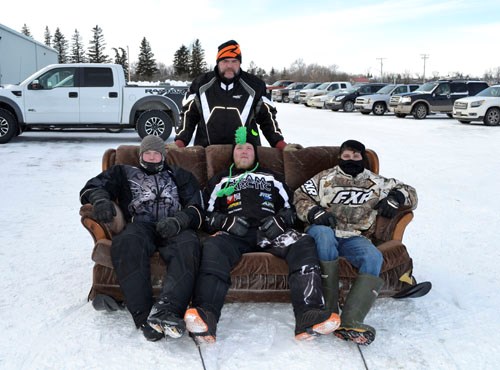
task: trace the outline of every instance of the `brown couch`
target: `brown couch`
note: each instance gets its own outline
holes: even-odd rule
[[[288,285],[288,269],[285,261],[265,252],[246,254],[231,272],[232,284],[225,301],[255,301],[286,302],[290,300]],[[412,274],[412,260],[402,242],[404,230],[413,217],[412,209],[401,210],[394,219],[377,218],[376,231],[370,236],[385,257],[380,277],[385,281],[379,296],[391,296],[409,284],[415,284]],[[320,171],[334,166],[337,162],[339,147],[314,147],[282,152],[274,148],[259,147],[258,154],[261,165],[283,175],[290,188],[294,190],[307,180]],[[112,224],[104,225],[100,224],[92,218],[92,205],[86,204],[80,208],[81,222],[93,237],[94,243],[92,258],[94,262],[92,287],[89,294],[90,301],[98,294],[106,294],[121,302],[124,298],[111,263],[110,252],[113,236],[123,228],[124,222],[120,212]],[[167,154],[167,163],[180,166],[192,172],[203,187],[213,175],[229,166],[231,154],[231,145],[216,145],[205,148],[197,147],[169,150]],[[115,149],[108,149],[103,156],[101,169],[105,170],[115,164],[129,164],[138,166],[138,146],[122,145]],[[356,270],[345,259],[340,258],[341,300],[344,298],[357,274]],[[151,273],[154,295],[159,294],[166,267],[157,252],[151,259]],[[378,174],[379,168],[378,157],[374,151],[367,150],[370,169]]]

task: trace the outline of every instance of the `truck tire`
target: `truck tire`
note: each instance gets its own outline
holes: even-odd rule
[[[425,119],[427,115],[427,107],[422,103],[417,103],[413,110],[413,115],[415,119]]]
[[[372,110],[373,114],[379,116],[384,115],[384,114],[386,111],[386,104],[382,102],[376,102],[373,106]]]
[[[143,138],[148,135],[153,135],[161,137],[163,140],[167,140],[172,132],[173,124],[171,117],[164,112],[160,110],[149,110],[144,112],[138,117],[137,122],[137,130],[140,137]]]
[[[289,97],[286,95],[284,97],[283,95],[282,102],[285,103],[289,103],[290,101]]]
[[[351,100],[346,100],[348,101],[344,102],[343,107],[344,112],[353,112],[354,110],[354,102]]]
[[[485,125],[490,126],[496,126],[500,124],[500,109],[495,107],[493,107],[488,109],[484,117],[483,121]]]
[[[0,144],[4,144],[8,142],[15,136],[17,136],[19,130],[18,123],[15,117],[8,111],[4,109],[0,109]]]

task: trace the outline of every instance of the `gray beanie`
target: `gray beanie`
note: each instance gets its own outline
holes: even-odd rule
[[[166,153],[164,140],[158,136],[153,135],[149,135],[145,137],[144,137],[140,145],[140,150],[139,154],[142,158],[142,154],[147,151],[155,151],[161,153],[164,159],[166,157]]]

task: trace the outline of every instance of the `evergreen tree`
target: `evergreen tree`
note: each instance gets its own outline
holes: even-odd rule
[[[57,28],[54,34],[53,39],[53,47],[58,53],[58,63],[67,63],[68,61],[67,53],[68,51],[68,44],[64,36],[61,32],[59,28]]]
[[[115,56],[114,63],[122,65],[124,72],[127,83],[129,79],[128,76],[129,67],[128,62],[128,55],[126,51],[121,47],[119,47],[119,51],[117,48],[111,48],[115,51]]]
[[[27,36],[33,38],[33,36],[32,36],[30,31],[27,25],[25,23],[22,28],[21,33],[22,33]]]
[[[73,36],[72,39],[72,49],[71,54],[69,59],[71,63],[82,63],[86,62],[85,55],[85,53],[82,41],[81,42],[81,37],[77,29],[76,28]]]
[[[194,78],[200,74],[206,72],[207,70],[204,54],[204,51],[199,40],[200,39],[196,39],[191,48],[191,56],[189,66],[190,78]]]
[[[88,56],[88,61],[91,63],[109,63],[110,61],[109,56],[104,53],[106,43],[104,41],[104,37],[101,29],[97,24],[92,30],[93,34],[93,38],[90,40],[87,54]]]
[[[44,38],[44,42],[47,46],[51,47],[52,43],[51,41],[52,37],[50,32],[48,26],[45,27]]]
[[[175,73],[175,75],[181,78],[186,78],[189,74],[189,70],[190,54],[188,49],[184,44],[175,52],[174,57],[173,66]]]
[[[155,59],[149,43],[144,36],[141,43],[140,50],[136,72],[139,78],[151,81],[154,74],[158,72],[158,68],[157,68]]]

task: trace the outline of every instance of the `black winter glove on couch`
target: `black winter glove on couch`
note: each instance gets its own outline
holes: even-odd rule
[[[274,239],[280,235],[285,232],[288,227],[292,227],[294,225],[296,217],[294,210],[290,208],[284,208],[278,212],[278,214],[272,216],[268,216],[262,219],[259,229],[264,232],[265,236],[269,239]]]
[[[312,224],[319,225],[329,226],[335,228],[336,224],[336,220],[334,215],[320,206],[314,206],[308,213],[307,217],[309,224],[314,225]]]
[[[106,190],[102,189],[95,189],[89,196],[89,200],[93,206],[93,215],[96,220],[100,222],[107,223],[111,222],[116,215],[116,210],[114,205],[110,198],[109,194]]]
[[[177,211],[174,215],[170,217],[166,217],[157,222],[156,226],[156,230],[161,237],[166,238],[170,238],[174,236],[179,234],[184,229],[188,228],[190,221],[190,217],[186,213],[182,211]]]
[[[238,236],[244,236],[248,232],[249,224],[244,218],[236,216],[226,215],[218,212],[214,212],[208,217],[207,222],[210,228],[217,230],[225,231]]]
[[[380,215],[387,218],[393,218],[395,217],[400,206],[404,204],[405,198],[401,192],[397,190],[391,190],[386,198],[380,200],[375,207],[375,209],[378,209]]]

